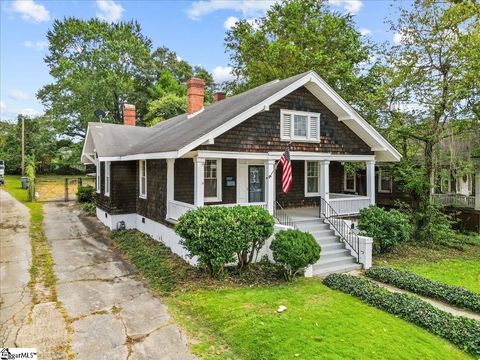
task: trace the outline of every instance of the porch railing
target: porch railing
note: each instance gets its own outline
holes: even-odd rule
[[[184,214],[190,210],[193,210],[197,208],[195,205],[182,202],[174,200],[168,202],[167,207],[167,213],[169,218],[173,220],[177,220]]]
[[[350,227],[345,220],[342,219],[340,213],[339,215],[336,211],[324,198],[320,197],[319,210],[319,217],[322,218],[333,227],[335,231],[342,241],[348,244],[348,246],[353,250],[358,263],[359,257],[359,245],[360,241],[359,237]]]
[[[444,206],[454,206],[470,208],[475,208],[475,196],[470,196],[459,194],[432,194],[432,201],[436,204]]]
[[[356,196],[348,197],[342,194],[342,198],[330,198],[329,202],[331,206],[337,214],[342,216],[358,214],[361,209],[367,208],[370,204],[370,198],[362,196],[363,197]]]
[[[297,228],[293,221],[289,216],[283,207],[276,201],[276,205],[274,209],[274,216],[277,220],[279,224],[286,226],[291,227],[295,229]]]

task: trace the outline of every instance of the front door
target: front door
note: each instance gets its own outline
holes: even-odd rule
[[[248,165],[248,202],[252,203],[265,202],[265,167],[258,165]]]

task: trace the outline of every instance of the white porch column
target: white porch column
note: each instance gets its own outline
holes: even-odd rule
[[[267,209],[272,216],[274,214],[275,204],[275,186],[276,174],[274,173],[275,161],[276,160],[268,160],[266,169],[267,171]]]
[[[329,167],[330,161],[328,160],[321,160],[323,161],[319,161],[320,167],[320,196],[327,202],[329,202]]]
[[[170,218],[169,210],[170,208],[170,202],[174,200],[174,167],[175,159],[167,159],[167,209],[167,213],[166,218]]]
[[[480,210],[480,172],[479,172],[475,174],[475,210]]]
[[[366,171],[367,191],[367,195],[370,199],[370,205],[374,205],[375,203],[375,161],[373,160],[369,160],[367,161],[366,162]]]
[[[204,172],[205,158],[200,158],[196,157],[198,158],[194,158],[194,205],[198,207],[204,206]]]

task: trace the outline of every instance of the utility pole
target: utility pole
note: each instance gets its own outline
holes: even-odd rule
[[[22,120],[21,127],[22,125],[21,132],[21,154],[22,152],[21,166],[22,176],[26,175],[25,174],[25,152],[24,135],[25,129],[24,116],[22,116]]]

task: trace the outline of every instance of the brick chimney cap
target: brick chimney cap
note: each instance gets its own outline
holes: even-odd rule
[[[135,105],[131,104],[123,104],[123,108],[126,109],[135,109]]]

